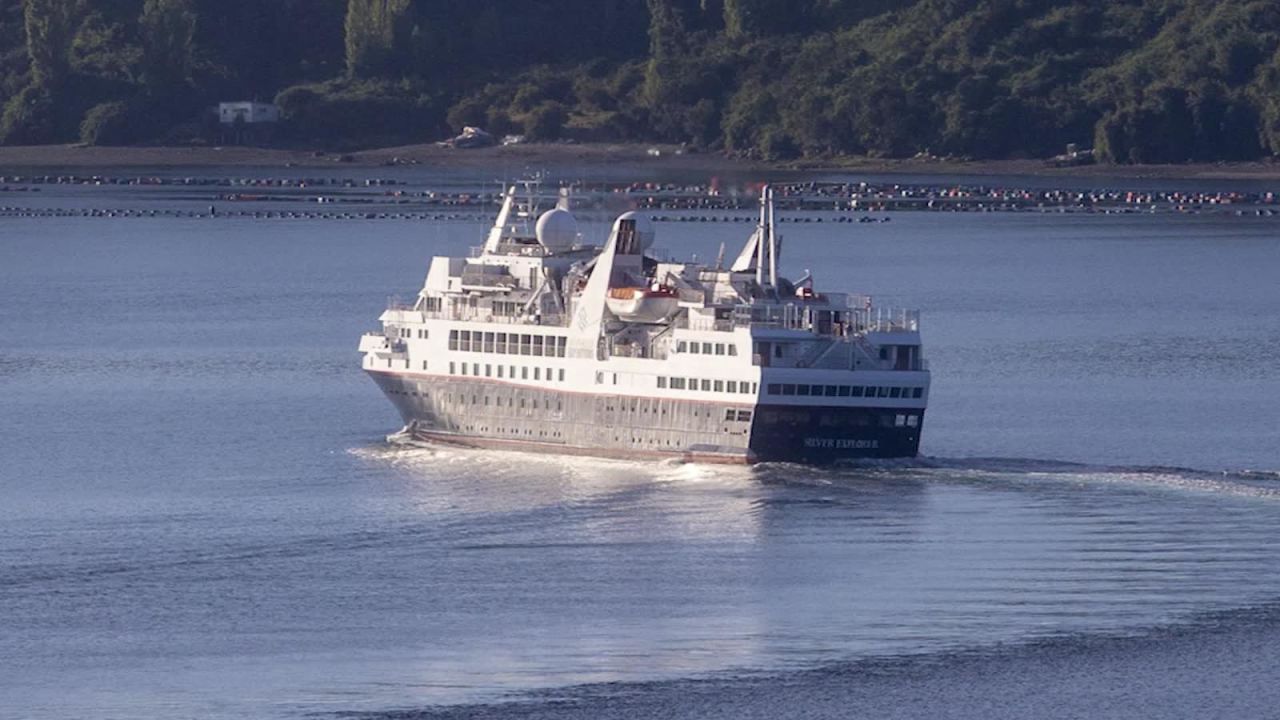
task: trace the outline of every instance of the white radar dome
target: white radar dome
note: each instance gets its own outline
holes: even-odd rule
[[[634,220],[636,231],[640,240],[640,251],[645,250],[651,247],[654,241],[655,234],[652,222],[647,215],[633,211],[628,211],[619,216],[613,225],[612,233],[617,234],[624,220]]]
[[[535,228],[537,240],[541,245],[554,252],[571,248],[578,241],[578,226],[572,213],[567,210],[559,208],[554,208],[542,214],[537,221]]]

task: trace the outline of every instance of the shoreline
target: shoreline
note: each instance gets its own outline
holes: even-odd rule
[[[450,167],[462,169],[502,167],[514,164],[537,165],[569,164],[602,167],[632,162],[667,171],[749,172],[770,173],[856,173],[902,175],[1022,176],[1079,180],[1094,178],[1148,180],[1280,180],[1280,162],[1201,163],[1176,165],[1094,165],[1054,168],[1039,160],[956,161],[913,159],[840,158],[818,161],[764,162],[724,156],[716,153],[681,153],[671,145],[593,143],[589,144],[531,144],[463,150],[427,144],[380,148],[348,153],[232,146],[218,147],[110,147],[62,145],[0,147],[0,175],[19,170],[74,168],[80,169],[210,167],[301,168]],[[659,156],[649,154],[655,148]]]

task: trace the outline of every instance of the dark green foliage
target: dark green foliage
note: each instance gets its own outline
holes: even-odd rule
[[[407,138],[438,137],[444,129],[440,105],[409,84],[387,81],[340,81],[331,83],[291,87],[274,98],[286,120],[286,130],[291,141],[312,145],[329,145],[339,149],[355,148],[365,144],[393,144]]]
[[[534,141],[556,140],[560,137],[568,117],[567,111],[561,103],[553,101],[546,101],[528,112],[525,117],[524,126],[524,132],[527,138]]]
[[[134,132],[130,110],[127,103],[117,101],[100,104],[89,110],[80,126],[80,142],[92,145],[123,145],[134,142],[137,138]]]
[[[35,84],[25,88],[6,102],[0,121],[0,143],[14,145],[39,144],[55,141],[55,119],[53,100],[48,90]]]
[[[474,124],[498,134],[522,131],[532,139],[667,141],[772,159],[856,154],[905,157],[920,152],[972,157],[1043,157],[1092,139],[1101,158],[1118,162],[1170,162],[1250,159],[1280,154],[1280,5],[1271,0],[628,0],[467,0],[0,0],[0,142],[136,142],[180,139],[198,134],[217,101],[278,98],[286,117],[278,142],[343,147],[433,140]]]

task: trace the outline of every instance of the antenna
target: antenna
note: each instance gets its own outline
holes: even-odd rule
[[[765,187],[768,222],[767,221],[770,286],[776,290],[777,286],[777,252],[779,241],[775,231],[773,192],[771,185]]]
[[[760,217],[757,228],[756,241],[756,281],[757,285],[764,286],[764,267],[765,237],[767,225],[767,221],[766,198],[769,192],[769,186],[766,185],[761,188],[761,200]]]
[[[716,265],[716,271],[723,271],[723,264],[725,249],[725,244],[723,241],[720,245],[719,252],[717,256]]]

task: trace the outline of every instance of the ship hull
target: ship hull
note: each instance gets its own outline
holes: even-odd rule
[[[410,435],[418,440],[459,446],[634,459],[680,458],[688,461],[721,463],[790,462],[825,464],[850,459],[912,457],[918,453],[923,409],[766,405],[642,397],[576,392],[494,381],[369,371],[373,379],[397,408]]]

